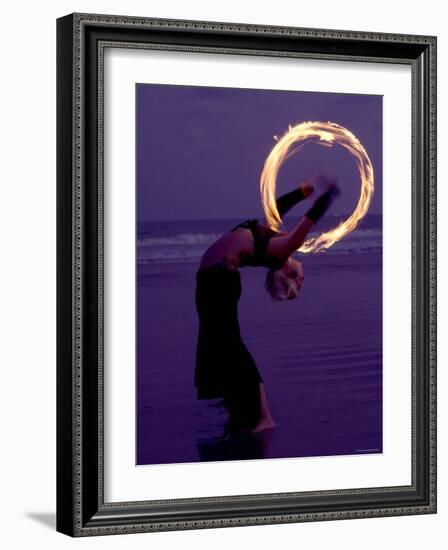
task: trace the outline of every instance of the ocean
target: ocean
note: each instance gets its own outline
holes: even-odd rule
[[[160,263],[190,263],[199,261],[205,249],[221,236],[243,220],[237,219],[222,219],[218,220],[192,220],[145,222],[139,223],[137,230],[137,259],[139,266]],[[363,253],[380,249],[382,245],[381,215],[368,215],[362,220],[359,227],[324,253],[332,255],[338,254]],[[316,227],[318,233],[335,226],[344,216],[326,216]],[[296,218],[285,218],[285,229],[291,229]],[[314,236],[316,231],[312,231],[309,236]]]

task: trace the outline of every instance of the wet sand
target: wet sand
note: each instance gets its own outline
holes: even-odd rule
[[[376,453],[382,452],[382,340],[381,251],[354,254],[320,255],[302,256],[306,280],[297,299],[286,303],[273,303],[263,287],[266,270],[259,268],[241,269],[243,291],[239,306],[239,315],[242,335],[263,376],[268,402],[277,427],[254,435],[224,440],[223,431],[226,413],[220,400],[198,401],[193,383],[197,330],[198,326],[194,302],[195,263],[149,264],[139,271],[137,321],[137,464],[152,464],[259,458],[271,458]]]

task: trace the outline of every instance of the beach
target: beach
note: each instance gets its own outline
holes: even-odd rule
[[[192,227],[173,230],[139,228],[137,303],[137,464],[158,464],[220,460],[341,455],[382,452],[382,260],[380,219],[374,219],[330,253],[300,254],[296,257],[303,262],[305,281],[297,299],[284,303],[273,303],[264,288],[266,269],[249,267],[240,269],[243,290],[239,306],[239,317],[242,336],[255,361],[264,380],[269,406],[277,427],[257,434],[227,440],[223,439],[223,429],[227,416],[221,400],[197,400],[193,381],[198,323],[194,300],[195,276],[201,252],[220,230],[218,221],[211,223],[207,231],[199,232]]]

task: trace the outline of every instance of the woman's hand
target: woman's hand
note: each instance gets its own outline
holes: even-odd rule
[[[318,178],[319,184],[325,189],[316,200],[312,206],[305,215],[307,217],[315,223],[322,217],[332,204],[335,198],[340,195],[340,190],[337,184],[337,179],[333,177],[329,177],[320,175]]]
[[[314,190],[314,186],[312,184],[309,180],[305,180],[300,183],[299,188],[302,192],[305,198],[309,196]]]
[[[341,192],[336,179],[329,181],[326,182],[325,186],[325,190],[323,194],[328,194],[331,198],[331,200],[333,200],[341,194]]]
[[[324,193],[329,191],[332,197],[335,198],[340,195],[340,190],[338,186],[338,181],[336,176],[328,174],[320,173],[314,179],[315,184],[321,188]]]

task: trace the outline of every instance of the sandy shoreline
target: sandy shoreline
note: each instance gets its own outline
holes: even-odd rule
[[[194,295],[195,264],[160,264],[146,267],[140,274],[138,289],[137,387],[138,464],[186,462],[229,459],[290,457],[381,452],[381,405],[382,383],[381,354],[382,344],[381,251],[362,254],[302,256],[306,279],[298,299],[287,303],[272,303],[263,286],[265,270],[253,268],[241,269],[243,291],[239,306],[239,315],[242,335],[263,376],[270,407],[278,427],[268,433],[229,444],[220,439],[226,415],[218,400],[199,402],[196,397],[193,379],[197,326]]]

